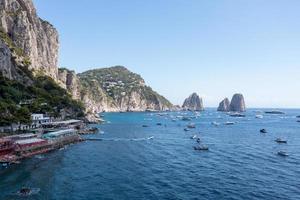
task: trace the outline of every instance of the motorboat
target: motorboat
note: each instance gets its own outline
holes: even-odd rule
[[[32,188],[24,187],[22,188],[16,193],[20,196],[25,197],[39,193],[40,189],[38,188]]]
[[[234,117],[245,117],[245,115],[240,113],[230,113],[229,116]]]
[[[193,139],[196,139],[197,137],[197,135],[194,135],[189,138]]]
[[[263,119],[263,115],[256,115],[255,118],[259,119]]]
[[[278,143],[287,143],[287,140],[284,140],[280,138],[277,138],[275,141]]]
[[[208,147],[203,145],[198,145],[200,146],[194,146],[194,150],[201,151],[207,151],[210,149]]]
[[[273,111],[265,111],[266,114],[286,114],[284,112],[276,110],[271,110]]]
[[[189,128],[196,128],[196,125],[193,123],[191,123],[186,126]]]
[[[214,121],[215,122],[210,123],[215,126],[219,126],[221,124],[219,123],[218,123]]]
[[[234,122],[227,121],[226,123],[225,121],[225,125],[234,125],[236,123]]]
[[[261,128],[260,133],[267,133],[267,130],[266,129],[262,129]]]
[[[0,162],[0,166],[6,168],[10,165],[9,164],[8,162],[2,162],[1,164]]]
[[[191,121],[191,118],[187,117],[183,117],[182,120],[183,121]]]
[[[23,196],[25,196],[30,195],[32,191],[30,190],[32,189],[24,187],[20,189],[18,193]]]
[[[288,153],[284,151],[280,151],[276,154],[280,156],[287,157],[288,155]]]

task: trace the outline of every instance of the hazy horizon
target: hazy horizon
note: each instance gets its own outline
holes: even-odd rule
[[[229,0],[213,1],[183,1],[179,0],[153,1],[108,1],[90,0],[86,1],[34,0],[39,16],[50,22],[58,29],[60,36],[60,43],[59,66],[74,70],[78,73],[95,68],[121,65],[142,76],[148,85],[175,104],[181,104],[191,93],[196,92],[203,98],[205,107],[217,107],[220,101],[226,97],[230,99],[234,93],[243,93],[248,108],[300,108],[300,102],[300,47],[300,14],[298,10],[300,2],[295,0],[287,1],[258,0],[240,1]]]

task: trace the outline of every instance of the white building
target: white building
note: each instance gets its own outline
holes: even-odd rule
[[[32,122],[32,126],[38,127],[43,124],[51,122],[51,121],[50,117],[44,117],[44,114],[37,114],[33,113],[31,116]]]

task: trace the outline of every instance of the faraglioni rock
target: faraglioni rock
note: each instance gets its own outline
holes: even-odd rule
[[[222,101],[221,101],[217,110],[217,111],[224,112],[229,112],[230,110],[230,102],[228,98],[226,98]]]
[[[201,99],[197,93],[194,93],[191,95],[186,99],[185,100],[182,107],[184,110],[197,111],[202,111],[204,110],[203,106],[203,102],[202,97]]]
[[[242,94],[235,94],[232,98],[230,105],[230,111],[235,112],[245,112],[246,110],[246,108],[244,98]]]

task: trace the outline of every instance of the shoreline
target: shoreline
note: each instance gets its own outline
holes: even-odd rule
[[[63,148],[68,145],[77,143],[85,141],[85,139],[81,137],[83,135],[94,134],[98,132],[98,128],[94,127],[89,127],[89,124],[83,123],[79,129],[71,126],[59,127],[60,128],[51,129],[43,128],[42,131],[44,133],[33,133],[32,134],[33,130],[20,134],[17,133],[13,134],[7,134],[4,136],[0,137],[0,165],[6,167],[12,164],[19,164],[23,159],[34,157],[32,156],[40,155]]]

